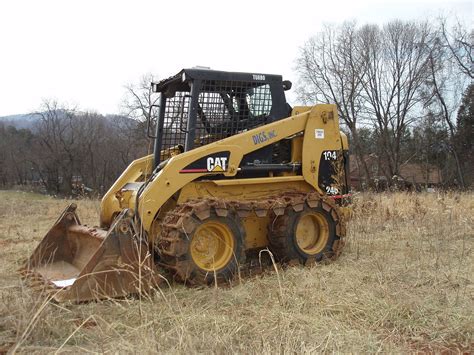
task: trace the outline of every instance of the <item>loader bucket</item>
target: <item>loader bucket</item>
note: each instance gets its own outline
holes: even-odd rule
[[[159,284],[160,279],[148,247],[147,243],[139,238],[133,219],[127,215],[128,211],[122,211],[108,230],[93,228],[80,224],[75,204],[71,204],[65,210],[32,254],[20,271],[29,286],[41,290],[45,290],[51,298],[58,302],[69,301],[77,302],[119,297],[131,294],[146,292]]]

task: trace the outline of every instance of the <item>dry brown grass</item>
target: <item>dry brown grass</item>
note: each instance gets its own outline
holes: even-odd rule
[[[129,299],[74,305],[43,304],[44,300],[23,286],[15,271],[53,223],[67,202],[32,194],[0,191],[0,300],[0,352],[16,347],[21,352],[173,352],[252,353],[355,352],[464,351],[473,351],[473,329],[474,289],[473,284],[474,194],[367,194],[356,196],[355,215],[350,224],[347,246],[339,260],[332,264],[304,268],[296,267],[248,280],[230,289],[188,289],[180,285],[163,288],[145,300]],[[98,201],[78,201],[79,212],[84,222],[94,224],[98,217]]]

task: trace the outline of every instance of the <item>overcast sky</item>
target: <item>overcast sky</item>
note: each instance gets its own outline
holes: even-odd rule
[[[292,68],[300,46],[312,35],[318,32],[322,23],[338,23],[355,18],[360,23],[383,23],[393,18],[408,19],[434,18],[440,14],[457,16],[466,24],[472,26],[473,12],[472,1],[405,0],[385,1],[358,0],[346,1],[253,0],[221,1],[196,0],[192,1],[107,1],[91,0],[71,1],[31,0],[0,0],[0,116],[34,111],[39,108],[43,99],[51,98],[87,110],[93,110],[103,113],[119,113],[125,84],[135,82],[145,73],[153,73],[161,78],[171,76],[183,68],[199,65],[221,70],[282,74],[286,80],[298,81]]]

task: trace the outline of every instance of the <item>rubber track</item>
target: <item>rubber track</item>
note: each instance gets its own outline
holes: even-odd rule
[[[345,222],[338,205],[331,199],[314,192],[310,193],[288,193],[272,196],[266,200],[253,201],[231,200],[227,201],[210,198],[191,200],[185,203],[177,205],[174,209],[168,212],[161,225],[161,232],[157,239],[157,250],[161,258],[160,264],[172,274],[178,280],[192,284],[192,278],[189,273],[190,267],[187,258],[187,252],[190,240],[188,236],[198,225],[198,220],[202,221],[210,217],[212,210],[218,216],[224,217],[231,213],[235,213],[242,218],[251,216],[264,217],[269,215],[273,218],[269,223],[275,223],[272,227],[278,227],[274,231],[276,237],[284,234],[277,231],[285,226],[278,222],[278,217],[285,213],[286,208],[291,207],[296,212],[303,210],[305,204],[312,208],[320,206],[331,214],[336,224],[336,234],[338,238],[334,243],[333,248],[334,253],[331,257],[332,261],[339,256],[344,245],[344,238],[346,234]],[[255,273],[251,270],[254,266],[254,260],[246,260],[242,255],[240,272],[245,275]]]
[[[314,193],[309,194],[304,194],[285,197],[288,202],[284,210],[271,211],[271,222],[268,228],[269,238],[269,247],[278,259],[286,264],[295,265],[303,263],[310,266],[318,261],[323,261],[329,259],[334,260],[339,256],[344,245],[344,239],[346,232],[344,219],[339,207],[333,200],[326,197],[321,197]],[[324,255],[323,259],[317,260],[313,256],[305,260],[297,258],[293,259],[287,259],[288,251],[290,247],[288,244],[288,233],[289,217],[284,212],[291,210],[295,212],[302,212],[306,205],[310,208],[321,208],[331,216],[334,221],[336,238],[333,244],[332,251]]]

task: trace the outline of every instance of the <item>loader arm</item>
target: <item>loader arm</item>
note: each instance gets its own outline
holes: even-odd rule
[[[100,227],[109,227],[115,217],[121,210],[120,203],[115,194],[127,183],[132,182],[143,181],[146,176],[151,174],[153,163],[153,154],[134,160],[113,184],[102,198],[100,208]]]
[[[219,153],[230,152],[226,171],[222,172],[224,176],[231,177],[237,174],[239,165],[245,155],[254,151],[304,131],[302,166],[302,173],[304,180],[322,194],[324,194],[318,185],[319,160],[323,151],[329,149],[341,149],[341,139],[336,106],[326,104],[314,106],[308,111],[297,114],[297,110],[293,111],[296,115],[236,135],[208,145],[181,154],[171,158],[166,166],[154,176],[141,193],[138,200],[139,204],[138,211],[144,229],[148,232],[158,211],[170,197],[186,185],[196,179],[208,175],[214,175],[214,172],[205,171],[192,173],[180,173],[195,162],[205,157],[215,155]],[[130,198],[129,207],[136,211],[134,204],[135,198]],[[322,132],[322,136],[317,137],[317,131]]]

